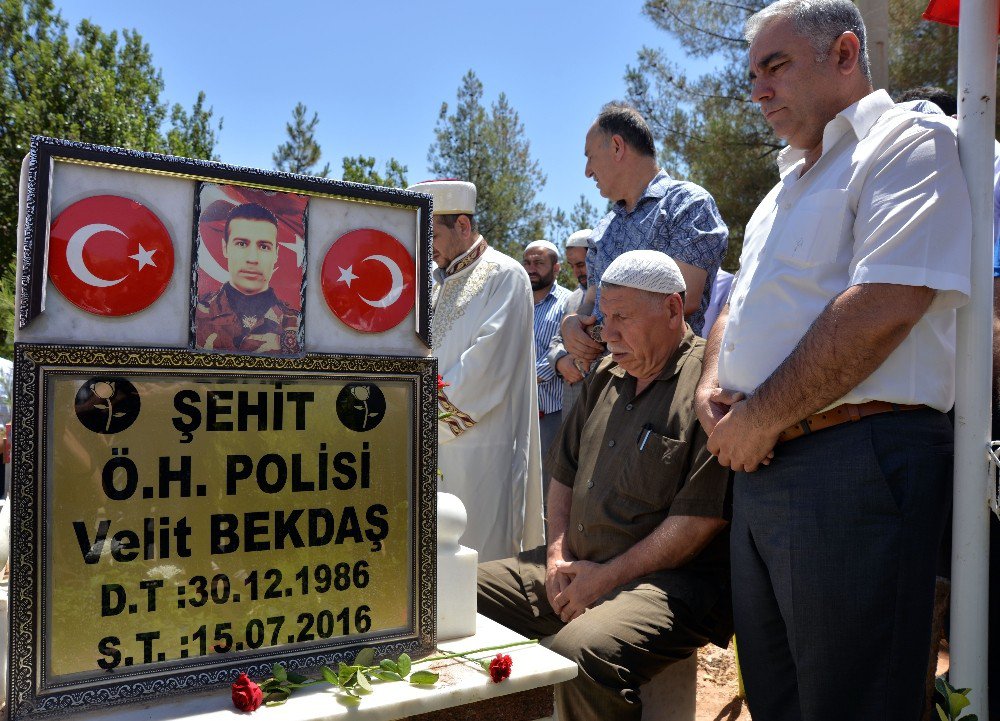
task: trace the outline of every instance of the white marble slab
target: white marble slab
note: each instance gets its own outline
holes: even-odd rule
[[[513,660],[512,676],[501,683],[495,685],[479,667],[459,660],[416,665],[415,669],[432,668],[442,674],[434,687],[419,687],[399,682],[373,684],[375,690],[357,705],[349,705],[342,702],[331,686],[322,685],[298,691],[282,706],[261,708],[251,716],[258,721],[317,721],[350,717],[371,721],[390,721],[555,684],[574,678],[578,671],[576,664],[538,645],[534,644],[504,650]],[[251,717],[234,710],[227,687],[210,692],[179,696],[156,703],[74,714],[73,721],[226,721]],[[441,653],[460,652],[522,640],[520,635],[483,616],[478,616],[476,636],[440,644]]]

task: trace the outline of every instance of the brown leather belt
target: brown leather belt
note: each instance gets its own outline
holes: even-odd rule
[[[800,422],[783,430],[778,437],[777,442],[782,443],[810,433],[828,428],[850,421],[856,421],[868,416],[895,411],[911,411],[926,408],[926,405],[913,405],[897,404],[881,401],[870,401],[862,404],[842,404],[822,412],[812,415]]]

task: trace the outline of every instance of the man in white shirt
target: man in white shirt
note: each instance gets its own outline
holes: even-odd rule
[[[439,488],[462,499],[469,518],[461,543],[478,551],[480,562],[503,558],[544,543],[537,393],[533,333],[533,299],[528,275],[518,262],[489,247],[477,228],[475,217],[476,189],[472,183],[457,181],[426,181],[408,188],[433,196],[433,258],[435,265],[431,332],[432,348],[445,386],[439,390],[439,409],[448,416],[439,422]]]
[[[861,16],[850,0],[779,0],[749,19],[746,29],[752,97],[787,148],[779,156],[780,181],[756,210],[746,228],[740,273],[710,337],[696,402],[698,415],[710,435],[709,449],[736,472],[732,542],[734,613],[749,706],[755,719],[912,721],[920,716],[929,643],[937,547],[950,494],[953,432],[945,414],[954,399],[955,310],[969,298],[971,212],[953,130],[942,120],[897,108],[884,91],[872,91]]]

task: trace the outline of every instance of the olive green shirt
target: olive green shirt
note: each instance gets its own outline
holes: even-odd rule
[[[678,348],[656,380],[636,397],[636,380],[609,358],[604,359],[584,383],[581,396],[564,422],[559,438],[550,450],[549,463],[554,480],[572,488],[572,501],[566,537],[569,549],[577,558],[604,563],[619,555],[650,534],[670,515],[731,518],[731,474],[707,451],[707,437],[694,411],[694,394],[701,372],[705,341],[693,335],[689,326]],[[682,568],[657,571],[651,580],[695,610],[708,610],[729,587],[728,527]]]

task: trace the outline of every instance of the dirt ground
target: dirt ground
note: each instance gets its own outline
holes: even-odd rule
[[[735,656],[732,644],[724,650],[712,645],[700,649],[698,657],[698,680],[696,721],[751,721],[751,716],[744,702],[739,698]],[[941,650],[938,659],[937,676],[947,671],[949,662],[947,646]]]
[[[712,645],[701,648],[698,654],[698,679],[696,721],[734,721],[738,719],[745,721],[750,720],[750,714],[745,705],[738,695],[738,685],[735,656],[732,644],[724,650]]]

